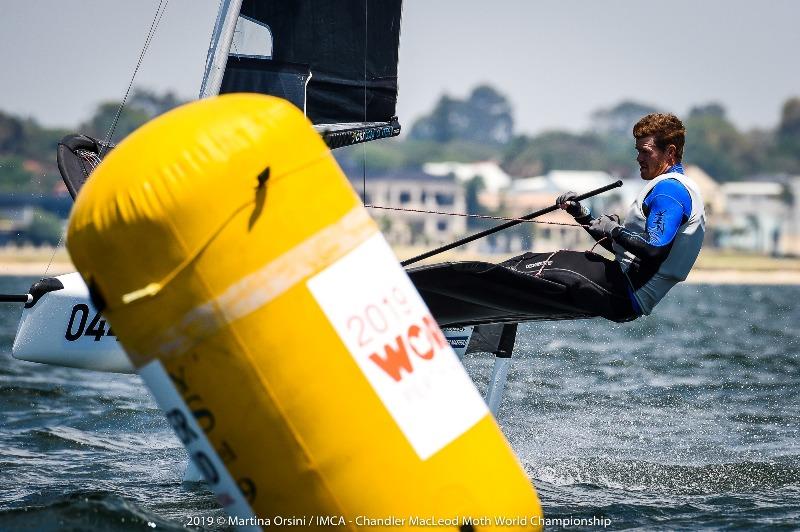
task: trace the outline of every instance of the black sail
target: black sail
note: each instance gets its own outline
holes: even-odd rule
[[[397,72],[401,9],[401,0],[297,0],[285,1],[243,0],[239,18],[267,27],[272,39],[272,57],[239,55],[232,48],[227,62],[220,92],[258,92],[283,97],[299,106],[314,124],[369,123],[391,123],[395,115],[397,96]]]
[[[329,147],[336,148],[398,135],[401,127],[396,117],[398,52],[401,16],[401,0],[243,0],[239,12],[227,11],[230,2],[221,2],[218,24],[226,21],[228,12],[236,24],[231,49],[222,51],[224,70],[218,93],[253,92],[277,96],[288,100],[304,111]],[[82,135],[68,135],[59,144],[57,157],[59,170],[73,199],[102,158],[113,148],[113,144]],[[212,47],[209,53],[209,66],[218,49],[222,26],[218,26],[212,36]],[[250,30],[252,39],[237,43],[236,36],[246,36]],[[216,87],[210,91],[200,90],[207,96],[216,93]],[[202,87],[208,82],[208,69]]]

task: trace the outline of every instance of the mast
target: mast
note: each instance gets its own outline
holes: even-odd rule
[[[241,8],[242,0],[221,0],[220,6],[211,39],[207,56],[206,65],[200,91],[199,99],[218,94],[224,73],[237,22]]]

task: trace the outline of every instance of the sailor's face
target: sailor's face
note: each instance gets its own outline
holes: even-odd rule
[[[666,172],[674,163],[670,148],[675,148],[668,146],[667,150],[660,150],[656,144],[653,136],[648,136],[636,140],[637,161],[639,165],[640,175],[643,180],[650,180]]]

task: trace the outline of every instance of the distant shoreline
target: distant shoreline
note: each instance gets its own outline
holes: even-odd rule
[[[800,285],[800,270],[790,269],[750,269],[704,268],[693,269],[685,283],[690,284],[707,284],[730,285],[734,284],[753,285]],[[70,262],[54,262],[49,264],[45,262],[30,262],[0,261],[0,277],[20,276],[41,277],[62,275],[76,271],[74,267]]]
[[[690,284],[740,285],[800,285],[800,271],[790,270],[747,270],[721,269],[696,269],[691,271],[685,283]]]
[[[46,262],[4,262],[0,261],[0,276],[37,276],[41,277],[50,276],[55,276],[77,271],[71,262],[54,262],[50,264]]]

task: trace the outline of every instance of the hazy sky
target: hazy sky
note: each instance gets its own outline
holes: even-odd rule
[[[629,98],[685,115],[692,105],[716,101],[724,104],[735,123],[741,128],[772,127],[778,122],[781,104],[790,96],[800,96],[800,71],[796,55],[800,49],[800,1],[680,0],[653,3],[628,0],[405,0],[401,33],[399,115],[403,124],[430,110],[443,91],[462,98],[478,83],[490,82],[513,102],[518,132],[536,132],[548,128],[584,129],[592,111]],[[158,0],[33,0],[25,2],[4,1],[0,29],[0,110],[31,116],[48,125],[74,126],[88,116],[97,101],[121,98],[131,76]],[[218,0],[172,0],[136,80],[137,85],[160,90],[171,89],[188,98],[197,95]]]

